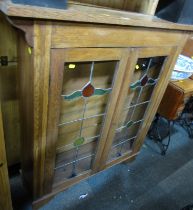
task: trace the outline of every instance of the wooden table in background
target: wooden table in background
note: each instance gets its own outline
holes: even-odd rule
[[[178,118],[181,114],[185,106],[185,105],[191,96],[193,96],[193,80],[191,79],[185,79],[187,80],[175,81],[171,81],[168,86],[161,102],[159,107],[158,112],[162,117],[164,117],[169,120],[174,120]]]

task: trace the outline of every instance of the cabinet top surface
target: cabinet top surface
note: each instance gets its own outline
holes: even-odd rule
[[[172,83],[179,88],[185,93],[191,93],[189,92],[193,93],[193,80],[191,79],[184,79],[186,80],[177,81],[173,81]]]
[[[135,26],[141,27],[158,28],[176,30],[193,31],[193,26],[189,25],[178,24],[163,20],[158,18],[154,16],[137,13],[123,11],[104,8],[93,6],[84,5],[73,3],[68,3],[67,9],[61,8],[60,9],[44,7],[35,6],[20,4],[16,4],[9,0],[0,0],[0,10],[8,16],[13,17],[21,17],[26,18],[54,20],[66,21],[79,22],[96,23],[116,25]]]

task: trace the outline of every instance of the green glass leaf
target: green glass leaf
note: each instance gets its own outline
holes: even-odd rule
[[[81,138],[76,139],[73,144],[75,146],[73,147],[78,147],[82,145],[83,144],[85,140],[84,137],[79,137]]]
[[[111,88],[107,89],[102,89],[96,88],[98,89],[95,89],[94,95],[102,95],[110,93],[112,89]]]
[[[154,79],[150,78],[148,80],[148,84],[152,85],[156,83],[156,81]]]
[[[74,92],[73,93],[68,95],[64,95],[63,98],[66,100],[72,100],[78,98],[82,96],[82,91],[79,90]]]
[[[130,85],[130,88],[134,90],[135,88],[136,90],[136,88],[141,86],[141,82],[139,81],[136,82]]]
[[[129,121],[126,125],[127,128],[131,127],[133,125],[133,121]]]

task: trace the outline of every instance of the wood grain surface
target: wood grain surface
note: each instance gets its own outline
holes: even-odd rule
[[[6,155],[4,139],[3,124],[2,120],[1,103],[0,104],[0,210],[12,210],[12,206],[11,197],[9,181],[7,167]]]
[[[8,1],[0,1],[0,10],[8,16],[23,17],[54,20],[73,21],[77,22],[98,23],[116,25],[139,26],[143,27],[160,28],[180,30],[186,30],[193,31],[193,26],[187,25],[178,24],[167,21],[162,20],[156,17],[149,15],[140,14],[108,9],[94,7],[81,5],[71,4],[68,5],[68,9],[64,10],[48,8],[39,7],[14,4]]]

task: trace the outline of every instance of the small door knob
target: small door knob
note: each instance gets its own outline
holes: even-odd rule
[[[3,165],[2,161],[1,163],[0,161],[0,167],[4,166]]]

